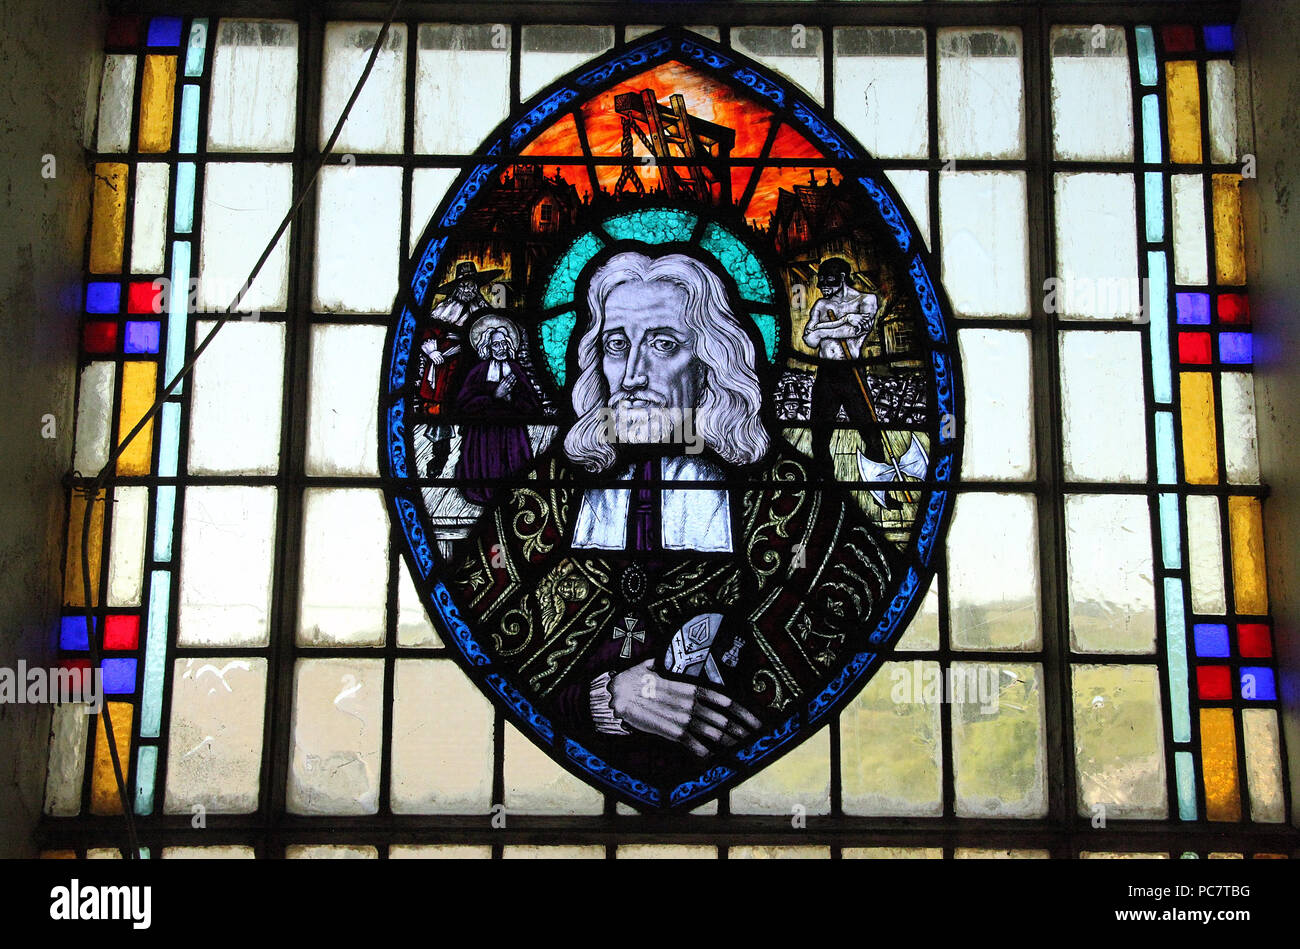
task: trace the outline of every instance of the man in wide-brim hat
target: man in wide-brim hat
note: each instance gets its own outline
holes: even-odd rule
[[[444,294],[446,298],[432,306],[429,324],[424,333],[420,347],[419,384],[415,399],[415,417],[429,424],[427,438],[432,444],[432,454],[426,466],[426,475],[432,478],[439,477],[449,456],[454,429],[447,418],[446,407],[454,395],[453,381],[457,376],[464,339],[462,328],[472,316],[490,306],[481,289],[504,273],[499,269],[479,271],[474,261],[462,261],[457,264],[454,278],[434,289],[434,295]]]

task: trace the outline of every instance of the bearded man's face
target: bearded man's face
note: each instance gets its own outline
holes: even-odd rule
[[[673,284],[660,281],[647,283],[633,282],[619,285],[607,297],[600,341],[603,371],[610,393],[608,403],[619,439],[636,443],[665,443],[671,433],[679,431],[683,414],[692,411],[700,404],[703,372],[694,350],[694,334],[685,321],[686,292]]]

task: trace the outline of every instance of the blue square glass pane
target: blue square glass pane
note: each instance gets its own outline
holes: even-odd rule
[[[1221,333],[1219,339],[1220,361],[1225,364],[1250,364],[1253,360],[1253,352],[1252,333]]]
[[[61,618],[60,641],[60,649],[74,651],[83,651],[88,650],[86,616],[66,616]]]
[[[86,302],[86,308],[89,313],[117,313],[120,309],[120,301],[121,289],[120,284],[113,282],[96,282],[87,283]]]
[[[137,660],[133,658],[114,657],[102,659],[103,675],[103,687],[106,694],[129,694],[134,691],[136,675]]]
[[[1213,25],[1204,27],[1205,48],[1210,52],[1232,52],[1234,48],[1233,30],[1231,25]]]
[[[168,46],[174,47],[180,45],[182,22],[179,17],[156,17],[150,20],[147,38],[147,45],[151,47]]]
[[[1229,656],[1229,636],[1228,627],[1223,624],[1196,624],[1194,628],[1195,651],[1198,656],[1222,658]]]
[[[1276,699],[1276,689],[1273,669],[1266,667],[1249,667],[1243,666],[1240,670],[1240,679],[1241,695],[1243,699],[1266,701]]]
[[[160,323],[153,321],[129,321],[126,325],[124,348],[126,353],[149,354],[154,354],[159,351],[160,339]]]
[[[1176,293],[1177,323],[1182,324],[1204,325],[1210,323],[1210,299],[1208,294],[1200,293]]]

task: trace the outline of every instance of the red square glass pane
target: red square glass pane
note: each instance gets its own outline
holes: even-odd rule
[[[1178,338],[1179,357],[1181,362],[1187,364],[1210,364],[1212,347],[1210,334],[1203,332],[1181,332]]]
[[[1266,624],[1238,624],[1238,651],[1241,656],[1249,658],[1264,658],[1272,656],[1270,629]]]
[[[133,314],[156,313],[161,313],[161,289],[157,287],[151,282],[134,282],[128,286],[128,311]]]
[[[107,650],[133,650],[138,648],[139,636],[139,617],[135,615],[110,615],[105,618],[103,648]]]
[[[86,323],[83,332],[83,349],[88,353],[99,354],[115,352],[117,336],[117,324],[113,322],[98,321]]]
[[[136,16],[115,16],[110,18],[107,31],[106,46],[113,47],[139,46],[141,19]]]
[[[1166,52],[1171,53],[1191,52],[1195,50],[1196,44],[1195,30],[1191,26],[1179,25],[1171,25],[1160,28]]]
[[[75,674],[72,678],[70,685],[71,690],[75,693],[85,695],[91,683],[90,674],[90,662],[86,659],[67,659],[59,661],[60,669],[74,670]]]
[[[1218,301],[1218,315],[1221,322],[1232,324],[1248,324],[1250,320],[1249,297],[1244,294],[1220,294]]]
[[[1232,698],[1232,692],[1229,666],[1199,666],[1197,670],[1197,677],[1198,697],[1203,700],[1226,700]]]

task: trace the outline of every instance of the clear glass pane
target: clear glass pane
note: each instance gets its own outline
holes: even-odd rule
[[[1056,294],[1049,307],[1066,319],[1137,319],[1142,313],[1142,294],[1139,280],[1136,235],[1136,196],[1133,176],[1125,174],[1070,173],[1055,175],[1057,277]]]
[[[938,589],[939,581],[937,577],[931,581],[921,604],[904,634],[895,648],[899,651],[919,651],[936,650],[939,646],[939,610]]]
[[[165,811],[169,814],[191,814],[196,806],[214,814],[248,814],[257,810],[261,766],[267,679],[267,659],[229,657],[176,659],[173,669]]]
[[[315,259],[314,304],[318,311],[333,312],[381,313],[390,311],[396,294],[401,242],[400,236],[402,173],[400,168],[331,166],[323,169],[319,183],[317,250]]]
[[[928,158],[928,75],[925,31],[920,29],[884,28],[844,28],[835,30],[835,112],[837,120],[873,155],[880,158]]]
[[[1051,32],[1052,72],[1052,114],[1054,151],[1057,159],[1127,161],[1133,158],[1133,104],[1126,37],[1123,28],[1097,27],[1054,27]]]
[[[459,169],[449,168],[414,169],[412,180],[412,189],[410,213],[410,231],[408,237],[408,252],[412,250],[424,232],[439,205],[459,174]]]
[[[267,244],[291,206],[292,167],[287,164],[243,163],[208,163],[204,188],[198,303],[203,312],[222,312],[235,299]],[[259,275],[240,303],[239,312],[283,310],[287,302],[289,229],[285,230]]]
[[[1250,819],[1257,822],[1282,823],[1285,819],[1285,798],[1281,765],[1281,742],[1279,732],[1277,713],[1271,709],[1243,709],[1242,722],[1250,805]]]
[[[997,649],[1020,650],[1038,648],[1041,642],[1038,591],[1037,518],[1032,496],[1024,495],[969,493],[958,496],[948,537],[949,613],[952,646],[956,649]]]
[[[74,816],[80,814],[88,731],[92,716],[87,714],[84,706],[74,703],[62,703],[53,707],[44,807],[44,814],[61,817]]]
[[[377,847],[370,846],[323,845],[291,845],[286,848],[285,855],[286,859],[378,859]]]
[[[938,662],[887,662],[863,690],[844,710],[840,717],[841,744],[842,800],[845,813],[872,816],[941,816],[943,809],[942,797],[941,670]]]
[[[384,45],[335,145],[336,153],[361,152],[400,153],[403,149],[405,98],[406,26],[396,23],[390,26]],[[327,142],[368,61],[381,29],[381,23],[326,23],[325,33],[322,99],[319,136],[321,145]]]
[[[965,702],[951,706],[955,803],[955,813],[960,817],[1036,818],[1047,813],[1046,760],[1041,666],[1034,664],[1012,664],[953,663],[953,668],[968,681],[978,682],[993,674],[998,684],[997,700],[989,704]]]
[[[930,215],[930,172],[918,170],[892,169],[886,171],[886,176],[899,195],[919,230],[919,236],[928,248],[931,242],[930,233],[931,228]]]
[[[118,486],[114,490],[107,604],[111,607],[139,606],[142,597],[145,539],[148,515],[148,488],[141,486]]]
[[[1219,499],[1207,496],[1187,496],[1186,501],[1189,556],[1189,577],[1193,613],[1222,615],[1226,610],[1226,599],[1223,562],[1222,530]]]
[[[304,493],[302,573],[300,590],[298,643],[305,646],[364,645],[378,646],[384,643],[385,627],[389,525],[381,491],[374,489],[308,488]]]
[[[443,645],[416,590],[405,558],[399,558],[396,567],[398,578],[398,597],[397,642],[400,647],[437,647]]]
[[[159,162],[142,162],[137,167],[131,249],[131,272],[137,274],[162,274],[165,263],[165,244],[169,187],[169,165]]]
[[[416,71],[414,149],[419,154],[458,154],[473,151],[504,118],[509,110],[510,27],[505,24],[461,25],[422,24],[419,28]]]
[[[293,150],[295,134],[298,70],[298,26],[294,22],[223,20],[219,24],[213,57],[208,124],[208,150],[213,151],[247,151],[268,152]]]
[[[78,397],[76,433],[74,446],[73,469],[85,476],[94,477],[108,461],[116,371],[115,363],[108,361],[96,361],[88,364],[82,371]]]
[[[194,368],[188,463],[190,474],[274,474],[279,467],[284,360],[285,324],[267,321],[233,321],[225,323]],[[213,323],[201,320],[195,327],[200,340],[213,328]]]
[[[980,394],[978,398],[967,398],[961,477],[972,479],[1019,480],[1031,478],[1035,470],[1029,336],[1026,332],[973,329],[963,329],[958,332],[964,384],[968,392]]]
[[[796,24],[790,26],[766,27],[741,27],[731,29],[731,40],[733,47],[794,82],[815,101],[821,103],[823,96],[822,31],[815,27]]]
[[[299,659],[295,668],[292,760],[287,793],[287,811],[292,814],[377,814],[380,782],[384,669],[383,660],[349,659]]]
[[[97,131],[97,149],[101,152],[124,152],[129,151],[136,71],[136,59],[135,55],[109,54],[105,56],[99,99]]]
[[[1224,449],[1228,481],[1233,484],[1258,484],[1260,479],[1257,443],[1256,414],[1253,376],[1247,373],[1225,372],[1220,375],[1222,401]]]
[[[276,491],[270,487],[238,486],[189,486],[185,492],[177,645],[186,646],[264,646],[268,643],[271,573],[275,527]]]
[[[1207,92],[1209,105],[1211,161],[1215,163],[1231,163],[1236,161],[1238,156],[1237,141],[1236,84],[1235,71],[1232,63],[1226,60],[1209,60],[1206,65]]]
[[[1073,665],[1072,670],[1073,716],[1079,814],[1095,819],[1165,819],[1168,814],[1160,684],[1155,665]]]
[[[448,660],[397,660],[395,668],[392,726],[392,763],[391,806],[395,813],[449,813],[486,814],[491,806],[493,708],[461,670]]]
[[[731,809],[733,814],[814,815],[824,815],[830,813],[830,729],[824,727],[792,751],[767,765],[762,771],[738,785],[731,792]]]
[[[614,32],[612,27],[558,25],[532,25],[523,27],[521,36],[520,89],[521,99],[528,100],[545,86],[599,54],[613,48]]]
[[[1029,313],[1026,178],[1022,172],[967,172],[943,172],[939,178],[941,248],[944,286],[958,315],[974,317],[1026,317]]]
[[[604,808],[604,795],[560,767],[508,722],[505,727],[504,761],[505,806],[507,814],[601,814]],[[596,848],[602,857],[604,848]]]
[[[376,441],[376,405],[381,356],[385,335],[385,327],[365,325],[319,324],[312,327],[311,357],[306,468],[310,476],[377,476]]]
[[[1143,370],[1140,337],[1136,332],[1100,331],[1063,332],[1060,340],[1064,455],[1066,479],[1074,481],[1139,482],[1147,478],[1147,454],[1143,386]]]
[[[1170,179],[1172,192],[1172,214],[1174,237],[1175,282],[1180,285],[1206,286],[1208,279],[1204,185],[1202,175],[1171,175]]]
[[[1019,158],[1024,156],[1023,83],[1021,57],[1021,35],[1019,29],[945,29],[938,30],[939,153],[942,160],[969,158]]]
[[[1149,503],[1145,497],[1117,495],[1067,495],[1065,505],[1071,648],[1079,652],[1134,654],[1150,654],[1155,652],[1155,613]]]

